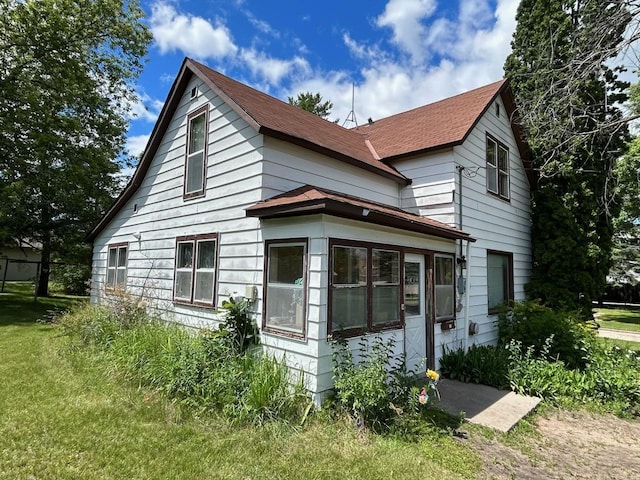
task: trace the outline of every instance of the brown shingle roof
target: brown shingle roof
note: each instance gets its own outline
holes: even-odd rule
[[[458,229],[432,219],[413,214],[400,209],[359,198],[311,186],[306,185],[296,189],[273,197],[250,206],[246,210],[248,216],[263,218],[280,218],[323,213],[379,225],[383,225],[410,231],[451,239],[462,239],[474,241],[468,234]]]
[[[188,59],[185,64],[208,80],[208,86],[218,93],[224,96],[226,101],[236,105],[242,111],[235,110],[261,133],[297,144],[359,166],[399,181],[405,184],[410,183],[405,177],[392,167],[375,158],[360,135],[315,115],[277,99],[223,75],[195,61]]]
[[[295,144],[390,178],[402,184],[407,184],[411,181],[385,162],[395,158],[454,145],[463,141],[496,96],[502,94],[508,113],[513,111],[513,103],[505,81],[497,82],[445,100],[376,121],[373,125],[349,130],[306,112],[225,76],[193,60],[186,58],[170,91],[137,169],[127,185],[114,204],[85,238],[92,242],[140,187],[192,75],[196,75],[218,94],[243,118],[260,133]],[[523,155],[524,145],[521,136],[516,131],[516,139]]]
[[[370,141],[379,157],[386,160],[405,155],[437,149],[462,143],[476,123],[505,85],[505,79],[428,105],[375,121],[373,124],[358,127],[357,131],[366,136]]]

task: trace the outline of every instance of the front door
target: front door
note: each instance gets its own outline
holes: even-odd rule
[[[428,347],[430,343],[428,337],[431,331],[429,321],[429,300],[427,296],[428,288],[428,275],[426,267],[428,257],[420,254],[406,254],[404,266],[404,304],[405,326],[405,349],[407,368],[417,373],[427,368],[428,364]]]

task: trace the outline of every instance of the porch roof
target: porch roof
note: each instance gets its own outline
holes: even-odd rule
[[[469,241],[476,241],[468,233],[438,221],[410,213],[400,209],[351,196],[311,186],[307,185],[259,202],[245,209],[247,216],[263,219],[292,217],[322,213],[360,221],[453,240],[461,239]]]

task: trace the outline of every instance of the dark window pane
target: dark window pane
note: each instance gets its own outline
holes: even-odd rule
[[[191,154],[200,151],[204,149],[205,137],[205,115],[204,113],[191,120],[190,125],[189,152],[187,153]]]
[[[332,285],[367,285],[367,249],[355,247],[333,246],[332,259]]]
[[[303,276],[305,247],[302,245],[296,245],[292,246],[269,246],[268,263],[269,264],[268,279],[269,283],[280,283],[291,284],[300,283]]]
[[[404,295],[405,313],[410,316],[421,314],[420,308],[421,304],[422,288],[421,283],[420,265],[419,263],[407,262],[405,264]]]
[[[177,268],[192,268],[193,264],[193,243],[181,243],[178,245]]]
[[[382,283],[389,284],[399,284],[399,272],[400,256],[398,251],[392,251],[378,250],[374,249],[372,253],[372,262],[373,260],[372,273],[374,285]]]
[[[211,269],[215,268],[215,258],[216,244],[215,240],[210,240],[208,241],[199,241],[197,247],[198,251],[197,268],[200,269]]]

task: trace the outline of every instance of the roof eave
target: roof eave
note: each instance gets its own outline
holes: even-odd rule
[[[140,186],[156,153],[181,98],[192,75],[190,59],[186,58],[182,64],[177,77],[172,86],[148,141],[139,163],[133,175],[122,192],[100,220],[85,237],[85,242],[92,242],[134,194]]]
[[[257,204],[246,209],[246,216],[268,219],[286,218],[317,214],[325,214],[374,224],[452,240],[463,240],[475,242],[474,238],[462,231],[415,222],[405,219],[377,210],[357,205],[353,205],[330,199],[315,199],[292,204],[262,207]]]

